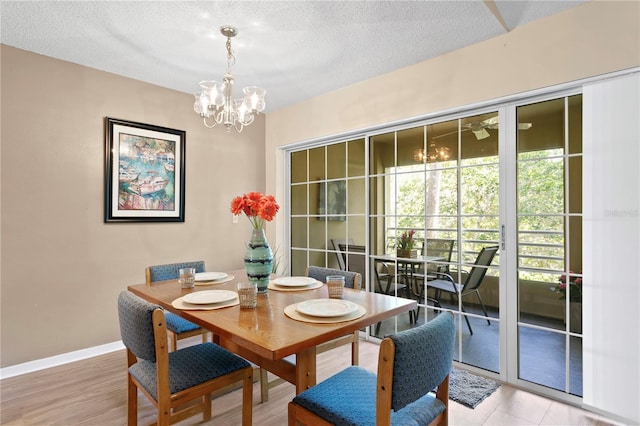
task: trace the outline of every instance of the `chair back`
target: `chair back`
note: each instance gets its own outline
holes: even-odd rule
[[[423,256],[433,256],[442,259],[440,262],[445,262],[448,264],[451,260],[453,247],[455,242],[453,239],[434,239],[428,238],[423,246],[422,252]],[[427,269],[430,272],[440,272],[440,265],[433,263],[429,263]],[[448,265],[443,265],[445,270],[449,269]]]
[[[333,246],[333,249],[337,251],[336,255],[338,263],[340,269],[346,270],[345,254],[345,250],[339,246],[344,245],[353,245],[354,243],[353,239],[330,239]]]
[[[205,272],[205,261],[187,261],[189,262],[184,262],[169,264],[149,266],[145,270],[146,283],[148,284],[152,282],[176,279],[179,277],[179,269],[184,268],[195,268],[196,273]]]
[[[397,333],[386,338],[384,340],[390,339],[395,347],[395,353],[393,363],[391,395],[391,409],[397,411],[432,391],[447,378],[451,369],[453,357],[455,329],[453,315],[448,312],[442,312],[432,320],[420,326]],[[378,369],[379,380],[389,373]]]
[[[478,288],[482,282],[487,272],[488,268],[496,254],[498,250],[498,246],[490,246],[486,247],[483,247],[477,257],[473,267],[469,273],[463,287],[463,293],[467,290],[474,290]]]
[[[147,302],[132,293],[128,291],[124,291],[119,294],[118,301],[118,311],[121,337],[124,345],[138,358],[153,362],[155,362],[156,358],[153,319],[152,321],[153,312],[161,307]]]
[[[353,288],[359,290],[361,287],[362,282],[362,278],[361,274],[357,272],[347,271],[331,268],[322,267],[316,266],[308,266],[306,273],[307,276],[315,279],[322,282],[326,282],[326,277],[330,275],[340,275],[345,277],[345,287],[349,288]]]

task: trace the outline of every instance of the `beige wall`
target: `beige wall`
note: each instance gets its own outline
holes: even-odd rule
[[[192,110],[193,96],[2,45],[1,50],[1,88],[2,92],[1,165],[1,362],[4,367],[120,340],[116,307],[117,294],[128,285],[144,281],[144,269],[147,265],[186,260],[204,259],[209,270],[239,268],[250,231],[250,223],[242,218],[239,224],[233,225],[229,205],[234,196],[250,190],[264,191],[264,117],[238,135],[219,128],[207,129]],[[186,223],[163,223],[105,224],[103,220],[104,192],[104,120],[106,116],[186,130]]]
[[[381,76],[312,99],[268,114],[266,126],[267,178],[267,191],[281,198],[284,194],[283,162],[277,147],[371,127],[393,122],[445,111],[520,93],[639,66],[640,62],[640,1],[592,1],[559,14],[524,26],[502,36]],[[279,232],[284,229],[282,216],[277,219]]]

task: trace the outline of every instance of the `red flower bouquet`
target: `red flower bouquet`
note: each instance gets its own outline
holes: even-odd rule
[[[265,221],[271,221],[279,210],[279,206],[273,195],[264,195],[258,192],[250,192],[241,196],[235,197],[231,203],[231,212],[235,215],[245,214],[252,224],[254,229],[263,229]]]

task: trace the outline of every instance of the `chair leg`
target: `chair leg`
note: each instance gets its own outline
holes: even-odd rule
[[[127,426],[137,426],[137,388],[132,380],[131,375],[127,373],[128,378],[127,393]]]
[[[353,340],[351,345],[352,347],[352,365],[355,366],[359,365],[359,331],[355,331],[353,336]]]
[[[464,315],[464,317],[471,335],[473,335],[473,332],[471,327],[470,322],[467,315]],[[462,312],[466,313],[466,312],[462,303],[460,303],[462,311]]]
[[[268,401],[269,397],[268,370],[264,369],[265,368],[260,368],[260,385],[261,399],[261,403],[264,403]]]
[[[487,317],[487,321],[488,325],[492,325],[491,324],[488,318],[489,318],[484,304],[481,298],[479,291],[476,288],[475,292],[477,296],[480,303],[482,309],[484,313],[485,317]]]
[[[177,350],[178,338],[178,337],[177,333],[171,333],[171,351],[174,352]]]
[[[211,419],[212,415],[212,402],[211,393],[209,393],[202,396],[203,412],[202,417],[203,415],[203,421],[206,421]]]
[[[243,380],[243,386],[242,409],[242,426],[252,426],[253,404],[253,367],[249,367],[249,371],[245,376]]]

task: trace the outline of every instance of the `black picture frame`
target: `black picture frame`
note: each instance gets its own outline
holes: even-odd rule
[[[108,117],[105,118],[105,222],[185,222],[185,149],[186,131]]]

